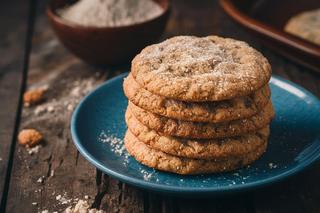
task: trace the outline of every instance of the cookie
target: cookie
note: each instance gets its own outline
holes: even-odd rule
[[[135,135],[139,141],[143,142],[151,148],[172,155],[182,157],[200,159],[226,159],[232,157],[240,157],[254,151],[260,146],[265,143],[269,135],[269,126],[266,127],[254,133],[236,137],[221,139],[195,140],[161,135],[155,131],[150,129],[139,122],[131,113],[126,113],[126,122],[131,133]]]
[[[300,37],[316,44],[320,45],[320,9],[315,9],[317,10],[307,11],[299,14],[291,18],[288,22],[285,27],[285,31],[294,35]]]
[[[142,109],[129,102],[127,111],[131,111],[138,120],[143,124],[151,129],[166,135],[183,137],[190,138],[200,138],[204,139],[213,138],[222,138],[236,136],[246,134],[250,132],[254,132],[268,125],[271,121],[274,115],[273,107],[271,102],[268,103],[266,107],[262,109],[262,111],[255,115],[249,118],[219,123],[210,123],[198,122],[182,121],[169,118],[152,113]]]
[[[265,86],[261,89],[247,96],[216,102],[188,102],[171,99],[154,94],[141,87],[130,74],[124,81],[123,87],[125,94],[132,103],[148,111],[164,116],[180,120],[200,122],[212,122],[214,123],[227,121],[250,117],[258,112],[269,102],[270,96],[270,89],[268,85]]]
[[[259,89],[268,82],[271,76],[271,67],[266,58],[260,53],[244,42],[228,38],[223,38],[216,36],[201,37],[189,36],[177,36],[160,43],[146,47],[132,61],[131,72],[136,81],[146,89],[155,94],[174,99],[194,102],[201,101],[216,101],[230,99],[243,96],[250,94]]]
[[[128,130],[124,139],[126,148],[129,154],[133,156],[137,161],[149,167],[164,171],[181,174],[187,175],[188,174],[200,174],[211,173],[224,172],[234,170],[240,168],[253,162],[259,158],[265,151],[267,147],[267,142],[264,143],[254,151],[249,153],[248,154],[238,158],[230,158],[226,160],[222,161],[212,160],[204,160],[178,157],[171,155],[165,153],[148,147],[145,143],[141,142]]]

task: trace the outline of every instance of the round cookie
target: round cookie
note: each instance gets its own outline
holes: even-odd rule
[[[186,139],[175,137],[160,135],[155,131],[150,129],[142,124],[128,111],[126,114],[126,122],[131,133],[135,135],[137,139],[152,148],[174,156],[199,159],[226,159],[232,157],[242,157],[247,154],[254,151],[268,140],[269,133],[269,126],[262,129],[254,133],[231,138],[220,139],[198,140]]]
[[[149,46],[145,48],[133,59],[132,64],[131,72],[136,81],[146,89],[151,92],[162,96],[180,100],[196,102],[199,101],[216,101],[230,99],[243,96],[250,94],[259,89],[268,82],[271,76],[271,67],[266,58],[260,53],[248,45],[247,43],[228,38],[223,38],[216,36],[201,37],[187,36],[177,36],[160,43]]]
[[[124,139],[126,148],[129,154],[133,156],[136,160],[145,165],[149,167],[164,171],[187,175],[188,174],[200,174],[211,173],[224,172],[234,170],[240,168],[253,162],[259,158],[265,151],[267,147],[267,141],[254,151],[242,157],[238,158],[230,158],[226,160],[222,161],[210,160],[204,160],[188,158],[178,157],[171,155],[165,153],[154,149],[152,149],[142,142],[141,142],[128,130]]]
[[[180,120],[200,122],[210,122],[215,123],[222,122],[244,118],[247,118],[257,113],[269,102],[270,96],[270,89],[268,85],[264,86],[257,91],[249,95],[228,100],[216,102],[188,102],[171,99],[154,94],[141,87],[130,74],[124,81],[123,86],[125,94],[131,102],[143,109],[164,116]]]
[[[316,44],[320,45],[320,9],[315,9],[317,10],[314,10],[303,12],[292,17],[288,22],[285,27],[285,31],[292,34],[307,40]]]
[[[202,123],[198,122],[182,121],[169,118],[152,113],[142,109],[129,102],[128,108],[139,121],[146,126],[158,132],[166,135],[183,137],[190,138],[200,138],[204,139],[213,138],[222,138],[236,136],[246,134],[250,132],[254,132],[268,125],[271,121],[274,115],[274,113],[271,101],[270,101],[265,108],[263,108],[261,112],[249,118],[227,122],[217,123]]]

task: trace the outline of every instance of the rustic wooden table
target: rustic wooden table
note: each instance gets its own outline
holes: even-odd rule
[[[88,199],[94,207],[99,207],[109,212],[320,212],[320,164],[316,164],[302,173],[277,184],[245,193],[203,198],[180,198],[151,193],[125,184],[100,173],[79,154],[73,144],[69,133],[70,118],[73,108],[84,95],[102,82],[122,72],[128,71],[129,64],[114,68],[95,68],[85,64],[66,51],[56,38],[51,29],[44,13],[46,2],[34,0],[26,1],[18,0],[0,2],[0,105],[0,186],[1,212],[40,212],[44,210],[60,212],[77,199]],[[235,24],[224,14],[217,1],[211,0],[191,1],[173,0],[171,17],[163,38],[182,34],[201,35],[216,34],[245,40],[263,52],[272,64],[274,73],[301,85],[320,96],[320,76],[274,53],[254,42],[254,39]],[[23,128],[36,128],[44,134],[45,142],[38,152],[30,155],[24,147],[16,145],[16,138],[18,131]],[[37,106],[26,108],[21,104],[21,96],[26,87],[45,86],[49,87],[45,102]]]

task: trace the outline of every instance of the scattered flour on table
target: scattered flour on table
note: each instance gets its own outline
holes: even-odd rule
[[[45,176],[42,176],[38,178],[37,183],[43,183],[45,179]]]
[[[53,170],[52,168],[50,171],[50,177],[53,177],[55,172],[54,168]]]
[[[72,199],[68,199],[64,196],[60,195],[57,195],[56,198],[56,200],[60,202],[60,204],[67,204],[72,202]]]
[[[40,118],[52,118],[52,116],[60,117],[67,112],[71,112],[83,97],[93,89],[95,85],[97,80],[94,78],[87,78],[89,79],[78,80],[73,82],[71,86],[70,91],[57,99],[53,98],[46,101],[38,105],[33,109],[32,109],[34,114]],[[47,90],[50,90],[50,86],[49,89]]]
[[[54,211],[51,212],[54,213],[61,212],[66,213],[105,213],[105,211],[96,209],[94,208],[90,208],[89,201],[88,202],[89,196],[85,194],[84,199],[74,198],[75,199],[70,198],[67,198],[67,194],[66,192],[63,194],[56,195],[55,199],[59,202],[59,205],[68,205],[68,206],[66,209],[62,210],[63,209],[58,209]],[[49,210],[42,210],[37,212],[46,213],[50,213]],[[37,206],[38,206],[38,203],[37,202],[33,202],[32,205]]]
[[[87,201],[85,200],[79,200],[74,207],[68,207],[65,211],[65,213],[105,213],[105,211],[96,209],[91,209]]]
[[[70,6],[64,8],[58,11],[58,14],[65,19],[72,22],[82,25],[86,26],[107,27],[122,26],[140,23],[158,16],[163,13],[162,7],[158,4],[151,0],[81,0],[76,3]]]
[[[29,155],[37,154],[39,151],[41,147],[41,145],[37,145],[33,147],[29,147],[27,146],[26,148]]]

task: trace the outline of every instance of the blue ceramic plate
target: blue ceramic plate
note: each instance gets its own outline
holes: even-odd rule
[[[279,181],[300,171],[318,159],[320,152],[320,101],[312,94],[299,86],[278,77],[273,77],[271,81],[272,99],[276,112],[276,116],[271,125],[271,135],[268,149],[264,156],[249,167],[228,173],[220,174],[185,176],[157,171],[144,166],[128,155],[123,146],[123,139],[126,129],[124,115],[127,104],[127,100],[123,93],[122,86],[123,79],[127,74],[123,74],[106,82],[86,97],[79,105],[73,114],[71,125],[72,136],[75,144],[82,155],[96,167],[107,174],[122,181],[145,189],[162,192],[186,195],[190,193],[202,194],[245,190]]]

